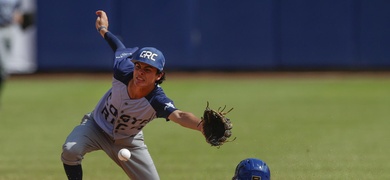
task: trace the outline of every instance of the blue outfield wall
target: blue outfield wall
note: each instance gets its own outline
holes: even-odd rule
[[[231,0],[220,1],[214,0],[137,0],[94,1],[90,0],[77,1],[73,0],[50,2],[46,0],[39,0],[37,5],[38,9],[38,71],[106,71],[111,69],[113,52],[95,29],[96,10],[102,9],[108,12],[110,23],[110,31],[119,36],[127,47],[154,46],[163,52],[167,59],[166,70],[306,70],[390,70],[390,10],[390,0],[297,0],[293,1],[271,0],[247,0],[243,1]]]

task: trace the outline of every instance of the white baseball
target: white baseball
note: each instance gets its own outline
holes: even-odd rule
[[[130,159],[131,155],[131,153],[128,149],[124,148],[122,149],[118,152],[118,158],[122,161],[128,161]]]

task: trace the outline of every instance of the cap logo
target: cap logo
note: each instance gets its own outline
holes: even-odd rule
[[[150,51],[143,51],[140,53],[140,57],[142,58],[146,58],[154,61],[156,60],[155,57],[158,56],[157,54]]]

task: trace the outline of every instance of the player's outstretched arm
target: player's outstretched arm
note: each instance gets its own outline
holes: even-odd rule
[[[104,11],[100,10],[99,9],[96,13],[97,17],[95,25],[97,30],[100,34],[108,43],[114,52],[118,49],[122,49],[125,48],[124,44],[113,34],[109,32],[108,28],[109,24],[107,15]]]
[[[202,132],[202,128],[203,126],[199,123],[201,123],[201,119],[197,118],[193,113],[181,111],[182,110],[176,110],[170,114],[168,118],[169,119],[181,125],[181,126]]]

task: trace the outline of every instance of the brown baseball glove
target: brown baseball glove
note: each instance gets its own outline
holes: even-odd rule
[[[207,106],[204,112],[201,123],[202,123],[203,129],[203,134],[206,138],[206,142],[210,144],[212,146],[220,146],[224,144],[226,142],[228,142],[228,138],[230,138],[232,134],[232,124],[229,118],[225,117],[226,114],[230,112],[233,108],[226,112],[223,112],[226,107],[226,105],[221,111],[221,108],[218,109],[218,111],[212,110],[214,109],[209,108],[209,102],[207,102]]]

